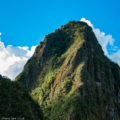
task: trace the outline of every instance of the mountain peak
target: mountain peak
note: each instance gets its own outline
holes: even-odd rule
[[[113,63],[105,56],[103,51],[94,34],[91,27],[86,24],[88,23],[72,21],[58,29],[54,32],[46,36],[43,42],[37,47],[33,57],[29,60],[25,66],[23,72],[15,79],[17,80],[24,84],[24,85],[31,95],[39,104],[43,106],[44,115],[52,120],[60,119],[65,120],[83,119],[85,120],[89,118],[92,120],[99,119],[112,119],[113,115],[117,118],[120,118],[119,113],[120,105],[120,69],[117,65]]]

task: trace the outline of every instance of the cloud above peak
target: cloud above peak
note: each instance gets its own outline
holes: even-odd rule
[[[99,28],[95,28],[93,24],[92,25],[91,21],[84,18],[80,18],[82,19],[79,21],[86,22],[91,28],[92,26],[93,32],[94,32],[96,36],[98,41],[102,47],[103,50],[105,55],[113,61],[119,64],[120,66],[120,50],[118,50],[118,51],[111,54],[112,55],[109,54],[108,45],[112,47],[113,51],[115,51],[113,50],[119,47],[117,46],[115,46],[114,43],[115,40],[114,39],[112,36],[113,35],[106,35],[104,31],[103,33]]]
[[[19,47],[21,46],[15,47],[11,46],[13,45],[8,45],[6,48],[4,44],[1,40],[0,42],[0,74],[3,74],[1,75],[6,76],[13,80],[14,80],[15,77],[22,71],[24,66],[27,61],[33,54],[36,47],[37,46],[32,46],[30,50],[29,51],[29,47],[25,46],[26,47]]]
[[[81,21],[86,23],[91,27],[93,27],[93,25],[90,21],[85,18],[81,18],[80,22]]]

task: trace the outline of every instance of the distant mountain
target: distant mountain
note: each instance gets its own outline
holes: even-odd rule
[[[103,51],[94,34],[91,27],[89,27],[85,22],[80,22],[72,21],[65,25],[60,28],[53,33],[47,35],[44,40],[37,48],[33,56],[27,63],[24,68],[23,72],[17,76],[16,80],[22,83],[33,98],[36,101],[41,105],[46,120],[50,119],[51,120],[120,120],[120,69],[118,65],[112,62],[104,55]]]
[[[43,120],[42,111],[40,109],[39,105],[33,101],[31,97],[30,97],[25,89],[21,84],[22,83],[16,82],[18,81],[14,82],[13,82],[6,78],[3,78],[0,74],[0,120],[14,120],[12,119],[17,120]]]

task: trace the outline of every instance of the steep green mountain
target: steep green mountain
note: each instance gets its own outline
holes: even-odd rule
[[[36,49],[35,53],[27,63],[24,68],[23,72],[15,79],[22,83],[33,98],[36,101],[42,106],[43,112],[47,120],[107,120],[120,120],[120,69],[118,65],[110,61],[104,54],[101,47],[96,38],[93,32],[91,27],[89,27],[85,22],[79,22],[73,21],[63,26],[59,29],[52,33],[47,35],[44,40]]]
[[[30,97],[25,89],[21,83],[17,82],[18,81],[14,82],[13,82],[6,78],[2,78],[1,74],[0,77],[0,120],[14,120],[12,119],[17,120],[43,120],[42,111],[40,109],[39,105],[33,101],[31,97]]]

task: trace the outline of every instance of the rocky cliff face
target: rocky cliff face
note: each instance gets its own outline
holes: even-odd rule
[[[55,120],[107,120],[120,119],[120,69],[118,65],[110,61],[104,54],[101,47],[98,42],[91,28],[85,23],[72,21],[62,27],[54,32],[46,36],[43,42],[37,47],[35,52],[33,56],[27,63],[24,68],[23,72],[17,76],[16,80],[17,80],[24,84],[27,90],[31,95],[42,107],[46,119]]]
[[[33,101],[31,97],[28,94],[24,87],[18,82],[11,82],[9,79],[5,78],[3,78],[0,74],[0,120],[4,120],[6,119],[13,120],[11,119],[28,120],[43,120],[42,110],[41,112],[39,105]]]

